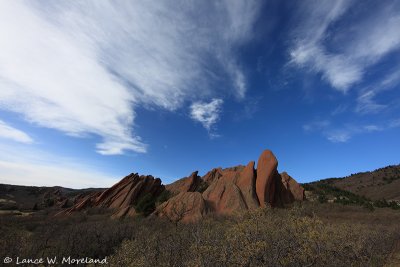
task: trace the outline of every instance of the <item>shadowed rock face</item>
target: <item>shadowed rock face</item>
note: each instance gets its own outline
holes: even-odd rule
[[[173,193],[188,192],[193,192],[197,190],[201,182],[201,179],[199,175],[198,177],[198,171],[194,171],[190,176],[182,178],[169,185],[166,185],[166,189],[169,191]]]
[[[285,172],[284,172],[280,174],[281,178],[281,183],[280,183],[283,187],[282,186],[283,191],[279,192],[278,196],[282,196],[283,200],[283,203],[290,203],[294,201],[300,201],[304,200],[305,196],[305,192],[304,188],[300,185],[290,176]]]
[[[124,178],[119,182],[110,188],[102,192],[98,192],[87,196],[79,200],[70,208],[61,212],[61,214],[68,214],[73,212],[95,207],[100,208],[109,208],[115,210],[114,217],[119,217],[136,214],[134,206],[141,198],[149,194],[154,198],[157,198],[165,189],[164,185],[161,184],[161,180],[159,178],[155,178],[151,176],[140,176],[137,174],[130,174]]]
[[[258,196],[257,198],[255,187],[256,189],[256,173],[254,167],[255,163],[256,162],[252,161],[248,163],[248,164],[242,171],[237,181],[236,180],[236,184],[240,190],[245,202],[248,209],[253,209],[259,207],[259,203]]]
[[[278,162],[272,151],[266,150],[261,154],[257,163],[257,170],[253,169],[256,162],[252,161],[245,166],[241,165],[224,169],[216,167],[200,178],[197,171],[186,177],[164,187],[172,193],[172,197],[159,205],[153,213],[153,215],[167,218],[173,221],[193,222],[202,218],[208,213],[227,214],[265,206],[280,207],[293,202],[304,200],[304,189],[291,177],[286,173],[279,174],[277,170]],[[136,174],[131,174],[112,187],[102,192],[95,193],[79,199],[73,207],[63,211],[69,213],[93,207],[111,208],[115,210],[114,217],[132,216],[136,214],[134,206],[143,196],[150,194],[154,200],[165,190],[160,179],[149,176],[140,176]]]
[[[260,204],[263,208],[267,203],[273,206],[276,182],[274,181],[279,180],[277,170],[278,162],[273,153],[269,150],[265,150],[259,158],[257,165],[256,193]]]

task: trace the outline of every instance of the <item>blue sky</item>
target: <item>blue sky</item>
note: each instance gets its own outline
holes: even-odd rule
[[[337,177],[399,163],[400,131],[400,1],[316,1],[277,1],[226,0],[218,1],[0,1],[0,152],[0,183],[35,185],[59,185],[76,188],[109,186],[131,172],[153,175],[168,183],[198,170],[202,174],[214,167],[228,167],[256,160],[263,149],[272,149],[279,161],[279,171],[286,171],[301,182],[331,177]]]

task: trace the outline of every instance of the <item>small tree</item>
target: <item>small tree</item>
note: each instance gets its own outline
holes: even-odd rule
[[[149,193],[139,199],[135,206],[135,211],[146,216],[150,215],[155,209],[155,198]]]

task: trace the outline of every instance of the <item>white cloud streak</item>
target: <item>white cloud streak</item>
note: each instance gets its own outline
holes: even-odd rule
[[[222,109],[223,100],[221,99],[213,99],[212,101],[208,103],[202,102],[196,102],[191,105],[190,110],[190,114],[192,119],[199,122],[203,125],[204,128],[206,128],[212,138],[217,136],[212,132],[212,128],[217,122],[219,120]]]
[[[98,135],[102,140],[96,145],[98,153],[107,155],[120,154],[127,150],[146,153],[146,143],[135,133],[135,108],[139,105],[150,105],[171,110],[177,109],[187,100],[196,102],[196,98],[212,97],[216,93],[212,88],[222,81],[231,83],[232,91],[222,93],[243,98],[247,87],[244,73],[231,52],[251,37],[253,23],[257,16],[259,5],[256,1],[235,0],[217,2],[205,1],[183,2],[176,8],[177,3],[172,1],[153,2],[149,1],[78,1],[57,2],[27,1],[0,1],[0,108],[21,114],[28,121],[42,127],[53,128],[72,136]]]
[[[331,142],[336,143],[344,143],[349,141],[353,136],[361,134],[381,131],[393,128],[392,124],[393,126],[394,121],[382,125],[368,124],[363,125],[345,124],[344,126],[340,127],[335,126],[331,121],[327,120],[319,120],[303,125],[303,130],[309,133],[314,132],[318,132],[322,134],[325,138]]]
[[[400,127],[400,119],[396,119],[392,120],[389,124],[389,128],[395,128]]]
[[[338,24],[354,2],[345,0],[337,1],[324,0],[320,1],[310,0],[301,2],[300,13],[300,20],[295,22],[300,26],[293,32],[294,42],[290,50],[291,63],[311,71],[322,74],[322,78],[330,83],[333,88],[346,93],[352,85],[362,81],[366,69],[376,63],[382,58],[400,47],[400,7],[393,2],[383,8],[376,8],[361,19],[352,21],[345,27]]]
[[[383,104],[378,104],[374,99],[376,92],[373,90],[369,90],[371,91],[367,91],[360,95],[357,99],[357,105],[355,111],[358,113],[362,114],[366,114],[377,113],[386,108],[387,106]]]
[[[0,138],[7,139],[17,142],[28,144],[30,144],[34,142],[34,141],[28,134],[5,123],[4,121],[0,120]]]
[[[378,113],[385,109],[390,108],[390,103],[384,104],[378,103],[376,99],[375,100],[376,96],[386,91],[394,89],[400,82],[400,64],[398,64],[396,69],[384,76],[382,80],[376,83],[361,90],[357,99],[357,104],[355,110],[356,113],[363,114],[371,114]]]

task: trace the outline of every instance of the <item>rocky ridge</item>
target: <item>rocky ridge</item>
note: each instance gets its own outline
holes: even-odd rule
[[[285,172],[278,174],[278,162],[271,150],[265,150],[259,158],[255,169],[255,162],[251,161],[245,166],[241,165],[225,169],[219,168],[213,169],[200,178],[197,171],[166,186],[162,185],[161,180],[150,176],[141,176],[134,174],[129,175],[107,190],[89,195],[83,198],[70,208],[64,210],[59,214],[67,214],[93,207],[109,208],[115,210],[114,217],[132,216],[137,214],[137,205],[145,198],[154,201],[150,204],[158,204],[151,216],[164,217],[174,221],[192,222],[198,220],[211,213],[224,215],[265,206],[280,207],[295,201],[301,201],[305,199],[304,188]],[[154,200],[167,192],[173,196],[159,204]]]
[[[120,217],[136,215],[135,207],[139,202],[142,199],[146,197],[152,199],[156,198],[165,190],[165,186],[162,184],[160,179],[149,175],[147,176],[140,176],[136,173],[132,173],[110,188],[105,190],[102,192],[96,192],[83,197],[81,199],[77,200],[75,205],[58,213],[58,215],[69,214],[89,208],[106,208],[114,210],[114,217]]]

